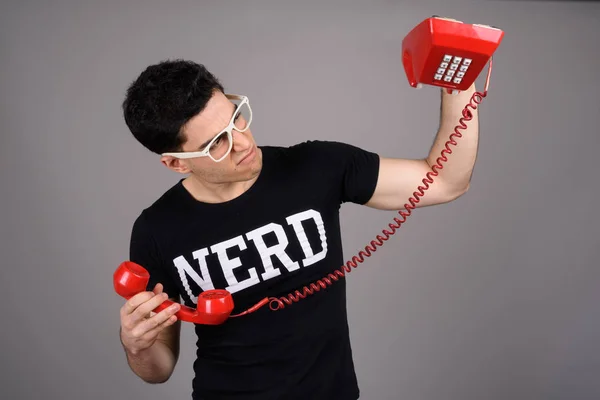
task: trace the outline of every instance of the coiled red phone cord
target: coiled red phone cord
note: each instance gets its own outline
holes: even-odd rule
[[[463,136],[458,130],[467,128],[466,122],[471,120],[473,116],[469,109],[475,110],[487,94],[492,67],[492,58],[490,58],[489,66],[485,86],[483,92],[475,92],[470,99],[469,103],[463,109],[462,116],[442,151],[440,156],[432,167],[432,171],[428,173],[422,181],[424,186],[419,186],[417,190],[404,206],[407,211],[400,210],[399,213],[402,218],[395,217],[389,225],[389,230],[384,229],[381,235],[376,235],[376,240],[372,240],[366,247],[344,265],[335,271],[303,288],[290,293],[282,297],[270,297],[264,299],[248,310],[235,316],[244,315],[257,310],[268,302],[270,309],[274,311],[279,310],[321,290],[326,288],[349,273],[373,253],[377,251],[377,247],[381,247],[401,226],[411,214],[425,192],[433,182],[433,177],[439,175],[437,171],[443,169],[442,163],[448,161],[446,154],[452,154],[451,145],[458,145],[454,138],[459,138]]]

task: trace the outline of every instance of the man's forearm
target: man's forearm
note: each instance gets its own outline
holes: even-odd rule
[[[479,127],[478,110],[474,110],[469,107],[472,117],[471,121],[465,121],[466,129],[457,129],[462,137],[452,136],[458,145],[448,145],[452,153],[443,152],[448,161],[442,163],[443,169],[435,169],[439,172],[436,181],[442,182],[452,190],[461,192],[467,189],[471,178],[477,155],[479,136]],[[447,142],[463,115],[463,109],[469,103],[476,87],[472,85],[469,89],[456,95],[449,94],[445,89],[441,89],[441,112],[440,127],[427,160],[430,166],[436,164]]]
[[[172,350],[163,342],[157,340],[151,347],[134,355],[124,347],[129,366],[136,375],[146,382],[151,383],[163,383],[167,381],[173,372],[176,362],[176,357]]]

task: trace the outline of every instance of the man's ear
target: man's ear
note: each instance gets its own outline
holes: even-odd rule
[[[162,164],[171,170],[175,172],[183,174],[187,174],[191,172],[191,170],[185,161],[171,156],[162,156],[160,160]]]

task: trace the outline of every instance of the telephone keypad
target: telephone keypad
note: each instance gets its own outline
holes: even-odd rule
[[[434,75],[434,80],[442,80],[446,82],[452,82],[458,85],[462,80],[472,62],[472,59],[466,58],[459,56],[454,56],[450,54],[445,54],[439,66]]]

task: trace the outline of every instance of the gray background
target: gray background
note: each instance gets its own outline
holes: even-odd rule
[[[352,340],[363,400],[600,399],[599,249],[598,182],[600,63],[600,5],[588,3],[413,1],[222,1],[214,2],[103,2],[27,1],[3,6],[0,16],[1,213],[2,374],[0,378],[0,399],[187,399],[191,390],[194,337],[191,325],[184,325],[181,358],[172,379],[164,385],[146,385],[129,371],[118,338],[120,298],[112,292],[112,271],[127,256],[130,227],[138,212],[179,178],[133,140],[125,127],[119,107],[127,84],[147,65],[168,58],[187,58],[203,63],[221,78],[229,91],[249,95],[254,111],[253,132],[260,144],[286,145],[309,139],[341,140],[394,157],[424,157],[432,143],[439,119],[439,91],[430,87],[414,91],[406,82],[400,58],[401,39],[415,24],[434,14],[501,27],[507,34],[495,56],[489,95],[481,106],[481,145],[471,191],[454,203],[418,210],[391,240],[348,278]],[[349,205],[342,210],[346,260],[353,256],[389,223],[396,214]]]

